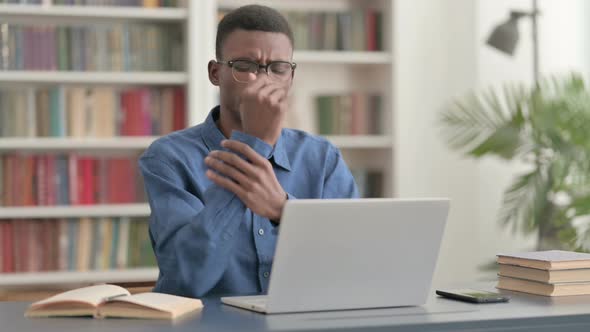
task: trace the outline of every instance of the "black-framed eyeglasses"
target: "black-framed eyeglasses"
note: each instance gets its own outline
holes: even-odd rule
[[[215,61],[219,64],[224,64],[228,66],[232,69],[232,75],[237,82],[246,83],[255,80],[261,68],[265,70],[267,74],[272,80],[282,82],[287,81],[292,78],[293,72],[296,68],[297,64],[293,62],[283,61],[273,61],[265,65],[249,60],[237,59],[239,60],[221,61]]]

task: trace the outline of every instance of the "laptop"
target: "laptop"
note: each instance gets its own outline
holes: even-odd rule
[[[221,301],[225,304],[267,314],[408,306],[425,305],[429,293],[449,209],[449,199],[385,199],[300,199],[287,201],[281,221],[278,240],[267,295],[222,297]]]

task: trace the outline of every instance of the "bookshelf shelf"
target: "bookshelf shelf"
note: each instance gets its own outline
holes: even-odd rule
[[[49,285],[53,286],[61,284],[77,284],[100,283],[147,282],[156,281],[159,271],[157,268],[132,268],[134,269],[114,270],[88,271],[70,271],[48,272],[20,273],[8,273],[0,274],[0,284],[4,287],[32,285],[36,286]]]
[[[376,65],[391,64],[392,60],[391,54],[387,52],[361,51],[295,51],[293,58],[296,63],[300,63],[311,64],[315,63],[322,64],[374,64]]]
[[[351,149],[374,148],[391,148],[392,142],[392,138],[388,136],[367,135],[365,136],[326,136],[326,138],[339,148]]]
[[[0,219],[13,219],[54,218],[100,217],[110,217],[114,216],[121,217],[140,217],[149,216],[150,210],[148,203],[136,203],[132,204],[113,204],[96,205],[58,206],[35,206],[13,207],[0,207]]]
[[[314,0],[284,0],[280,1],[274,0],[256,0],[255,3],[272,7],[279,10],[291,10],[311,12],[316,11],[325,12],[345,10],[349,8],[349,0],[327,0],[322,1]],[[220,8],[225,10],[237,8],[245,4],[243,0],[216,0]]]
[[[103,138],[4,138],[0,138],[0,151],[7,150],[27,150],[31,151],[40,150],[49,151],[62,150],[138,150],[147,148],[158,136],[146,136],[144,137],[125,137]],[[391,146],[392,140],[390,136],[386,136],[366,135],[368,136],[327,136],[326,138],[339,148],[387,148]]]
[[[124,137],[102,138],[25,138],[21,137],[11,138],[0,138],[0,151],[27,150],[90,150],[138,150],[147,148],[158,136],[142,136],[140,137]]]
[[[133,21],[164,21],[173,22],[186,20],[188,16],[188,11],[183,8],[157,8],[123,7],[91,6],[74,6],[52,5],[47,6],[37,5],[25,5],[3,4],[0,7],[0,16],[6,19],[17,20],[27,20],[43,18],[52,19],[56,21],[66,19],[70,21],[75,20],[87,23],[89,19],[93,19],[102,22],[106,20],[121,20],[126,22]]]
[[[186,73],[182,72],[72,72],[50,71],[0,71],[0,83],[41,83],[54,84],[58,83],[69,84],[97,84],[120,85],[182,85],[188,83],[188,77]]]

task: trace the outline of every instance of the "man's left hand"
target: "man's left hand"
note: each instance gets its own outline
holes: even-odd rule
[[[276,177],[271,163],[257,153],[248,145],[235,140],[222,140],[222,146],[230,151],[211,151],[205,159],[205,164],[211,168],[205,173],[209,179],[216,184],[236,194],[246,206],[255,213],[276,222],[280,220],[287,196]],[[240,155],[244,156],[247,160],[242,159]]]

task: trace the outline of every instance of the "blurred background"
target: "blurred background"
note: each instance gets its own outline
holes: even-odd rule
[[[27,289],[49,290],[73,285],[106,282],[149,287],[158,274],[147,233],[149,211],[136,158],[156,137],[200,123],[218,100],[218,92],[207,80],[207,62],[213,58],[216,23],[230,10],[251,2],[268,5],[282,12],[290,21],[295,37],[294,61],[298,63],[286,126],[325,136],[341,149],[364,197],[450,197],[452,202],[433,287],[496,279],[493,262],[497,253],[552,248],[587,250],[585,214],[589,214],[590,150],[588,96],[583,81],[590,68],[590,3],[582,0],[557,1],[545,0],[270,0],[252,1],[230,0],[0,0],[0,295]],[[408,248],[408,259],[420,259],[412,256],[413,248]]]

